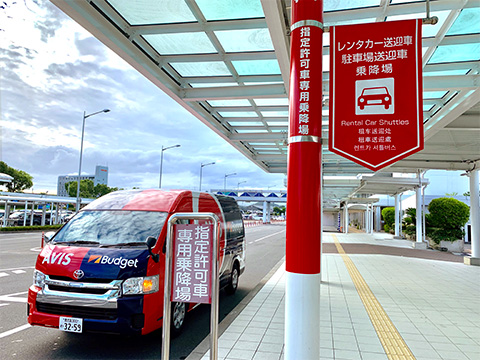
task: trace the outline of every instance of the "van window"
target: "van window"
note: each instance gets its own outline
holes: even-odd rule
[[[101,246],[114,246],[118,244],[126,245],[131,244],[131,245],[144,243],[148,236],[152,236],[158,238],[167,217],[167,212],[133,211],[105,211],[83,211],[78,214],[63,227],[55,236],[52,242],[53,244],[72,243],[78,242],[81,246],[81,242],[86,242],[97,243]]]

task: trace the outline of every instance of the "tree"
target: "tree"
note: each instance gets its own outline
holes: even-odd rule
[[[107,194],[114,191],[116,191],[119,189],[116,187],[112,187],[114,188],[109,187],[105,184],[96,184],[94,188],[94,197],[97,198]]]
[[[94,182],[89,179],[85,179],[80,181],[80,198],[97,198],[104,195],[117,190],[119,189],[115,187],[111,188],[104,184],[98,184],[94,186]],[[77,197],[77,181],[72,181],[65,184],[65,188],[67,192],[70,197]]]
[[[283,206],[284,207],[279,207],[275,206],[273,209],[273,213],[276,215],[284,215],[286,210],[287,209]]]
[[[432,228],[427,228],[430,237],[437,242],[440,240],[454,241],[462,238],[463,234],[462,228],[468,220],[470,211],[469,206],[458,200],[453,198],[446,198],[441,198],[433,199],[428,206],[430,214],[428,218]]]
[[[20,192],[29,188],[33,187],[33,177],[29,174],[22,170],[18,170],[13,168],[9,166],[4,162],[0,160],[0,173],[4,173],[13,177],[12,182],[5,184],[9,192]]]
[[[93,198],[94,196],[94,184],[92,180],[89,179],[85,179],[80,181],[80,192],[79,196],[82,198]],[[65,184],[65,187],[70,197],[76,197],[77,195],[77,181],[72,181]]]
[[[390,228],[392,227],[395,221],[395,208],[393,207],[387,207],[383,209],[381,213],[381,214],[386,226],[387,225],[389,229]]]
[[[416,209],[414,208],[407,208],[405,211],[405,212],[411,219],[411,223],[414,224],[416,223]]]

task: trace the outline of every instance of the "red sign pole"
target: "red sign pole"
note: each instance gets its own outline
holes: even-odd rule
[[[286,241],[286,303],[285,326],[285,360],[300,359],[319,359],[320,259],[321,237],[321,150],[322,102],[322,47],[323,25],[323,0],[293,0],[292,5],[290,88],[289,140],[287,216]]]

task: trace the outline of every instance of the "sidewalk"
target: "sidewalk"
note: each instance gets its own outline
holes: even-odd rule
[[[411,242],[407,240],[394,240],[382,232],[371,235],[356,233],[347,234],[323,233],[324,250],[322,273],[320,316],[320,358],[328,360],[385,360],[389,359],[446,360],[480,360],[480,267],[463,265],[463,257],[434,251],[411,249]],[[230,360],[258,360],[283,359],[284,343],[284,313],[285,269],[283,263],[268,281],[232,322],[224,319],[223,330],[219,339],[219,359]],[[207,337],[186,360],[209,359]],[[356,253],[355,248],[380,248],[383,250],[367,253]],[[392,256],[383,248],[391,249]]]

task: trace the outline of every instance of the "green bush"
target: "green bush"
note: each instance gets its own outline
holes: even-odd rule
[[[62,223],[57,225],[53,225],[37,226],[22,226],[8,227],[4,227],[0,228],[0,231],[5,232],[29,231],[44,230],[54,230],[58,229],[62,227]]]
[[[430,213],[428,217],[428,224],[427,233],[435,242],[439,243],[440,240],[453,241],[463,238],[464,233],[462,229],[461,229],[469,219],[469,206],[458,200],[453,198],[438,198],[431,201],[428,207]]]
[[[408,215],[409,219],[410,217],[412,221],[411,223],[415,224],[416,222],[416,209],[414,208],[408,208],[405,210],[405,214]]]
[[[410,225],[406,225],[405,230],[404,229],[405,234],[410,235],[416,235],[416,226],[412,224],[408,224]]]
[[[395,208],[393,207],[387,207],[383,209],[381,213],[382,215],[382,217],[385,223],[385,225],[387,225],[391,228],[393,225],[395,221]]]
[[[390,230],[390,226],[388,224],[384,224],[384,231],[388,233]]]

